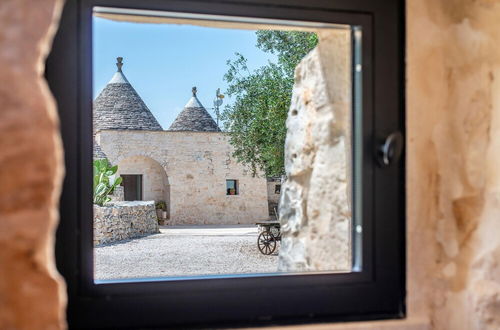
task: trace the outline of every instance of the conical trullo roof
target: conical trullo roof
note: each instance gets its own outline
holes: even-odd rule
[[[219,132],[220,130],[216,123],[201,103],[196,96],[197,90],[194,86],[192,90],[193,95],[179,115],[177,117],[168,130],[177,131],[208,131]]]
[[[161,126],[132,86],[128,81],[122,72],[123,58],[117,57],[117,64],[118,70],[106,86],[95,100],[93,106],[93,117],[94,131],[102,129],[150,130],[162,130]]]
[[[107,159],[107,156],[103,151],[99,144],[94,140],[93,149],[93,158],[96,159]]]

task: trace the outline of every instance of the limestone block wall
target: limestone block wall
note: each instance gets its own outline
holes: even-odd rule
[[[276,193],[276,185],[281,185],[281,181],[279,180],[275,180],[269,181],[268,179],[267,186],[267,192],[268,198],[269,212],[270,216],[275,217],[275,213],[274,209],[275,207],[277,211],[278,210],[278,206],[281,193]]]
[[[279,181],[268,181],[267,184],[268,200],[274,203],[278,203],[279,202],[280,194],[275,192],[276,186],[277,185],[281,185],[281,182]]]
[[[280,249],[278,269],[282,271],[350,270],[351,249],[350,160],[351,68],[350,31],[341,30],[319,35],[319,45],[304,58],[296,69],[292,101],[287,121],[287,132],[285,148],[285,167],[287,179],[282,188],[280,207],[280,219],[282,226],[282,244]]]
[[[119,202],[109,203],[102,207],[94,204],[94,221],[93,225],[94,239],[94,245],[104,244],[142,236],[148,234],[159,233],[159,229],[154,201],[135,201],[131,202]]]
[[[150,157],[138,156],[131,156],[120,161],[117,174],[142,174],[143,190],[143,200],[151,200],[158,201],[162,200],[164,201],[169,199],[169,185],[168,178],[165,171],[159,163]]]
[[[230,156],[233,151],[225,134],[220,132],[143,131],[101,130],[96,136],[102,148],[112,163],[118,165],[121,174],[132,168],[131,159],[146,160],[161,165],[167,184],[165,197],[170,215],[169,224],[250,224],[268,218],[267,185],[265,177],[261,176],[253,177],[247,169]],[[226,195],[226,180],[238,180],[239,195]],[[136,161],[134,171],[140,170],[142,163]],[[155,190],[146,184],[145,190]],[[159,167],[155,166],[153,171],[159,171]]]

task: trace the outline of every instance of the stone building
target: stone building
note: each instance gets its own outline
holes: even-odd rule
[[[271,218],[277,218],[278,209],[279,201],[281,194],[282,181],[283,181],[281,177],[267,177],[267,188],[268,200],[269,214]]]
[[[125,200],[143,200],[166,201],[170,224],[250,224],[269,217],[268,205],[267,182],[263,175],[255,176],[231,156],[233,151],[226,134],[221,131],[218,126],[196,96],[196,87],[192,91],[192,96],[168,130],[163,129],[124,75],[122,71],[122,58],[118,58],[118,70],[94,102],[94,158],[106,158],[113,164],[118,166],[118,173],[123,177],[123,192]]]

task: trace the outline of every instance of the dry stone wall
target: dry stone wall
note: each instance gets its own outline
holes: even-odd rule
[[[94,204],[94,245],[104,244],[151,234],[159,233],[159,229],[155,205],[153,201],[136,201],[132,202],[118,202],[110,203],[102,207]]]

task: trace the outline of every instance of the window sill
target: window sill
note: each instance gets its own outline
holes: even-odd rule
[[[354,330],[430,330],[431,326],[429,320],[425,318],[406,318],[408,319],[396,320],[386,320],[378,321],[360,322],[338,323],[319,323],[315,324],[272,327],[258,328],[261,330],[274,330],[278,329],[291,330]],[[247,329],[253,329],[252,327]]]

